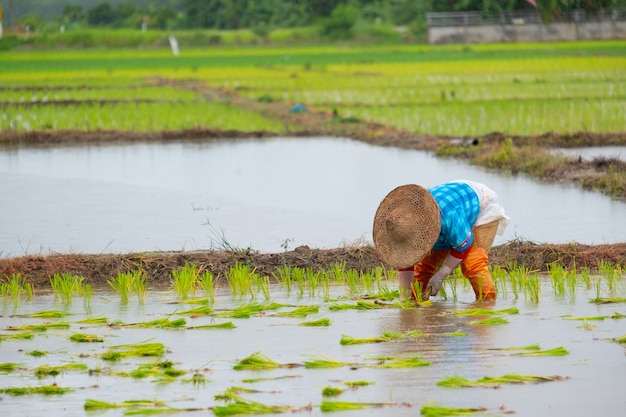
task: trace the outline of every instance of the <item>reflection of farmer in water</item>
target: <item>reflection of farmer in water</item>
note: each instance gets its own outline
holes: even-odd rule
[[[387,264],[398,269],[400,295],[402,299],[411,292],[413,299],[418,299],[417,290],[425,300],[440,291],[444,279],[460,263],[462,273],[470,282],[478,300],[493,300],[496,296],[496,290],[488,268],[488,252],[497,233],[502,234],[509,220],[494,191],[482,184],[463,180],[443,184],[427,189],[415,184],[403,185],[391,191],[379,205],[374,219],[373,238],[378,255]]]

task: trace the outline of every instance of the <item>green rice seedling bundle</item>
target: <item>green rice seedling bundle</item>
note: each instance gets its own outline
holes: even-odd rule
[[[70,328],[70,323],[66,322],[55,322],[53,323],[33,324],[29,324],[18,326],[10,326],[5,329],[8,330],[13,331],[30,332],[44,332],[50,329],[66,329]]]
[[[16,315],[17,317],[36,318],[62,318],[73,314],[65,311],[55,310],[45,310],[39,312],[24,314],[20,314]]]
[[[216,323],[212,323],[203,325],[199,325],[187,327],[188,330],[199,329],[232,329],[236,328],[236,327],[233,322],[228,321],[230,322]]]
[[[460,330],[457,330],[453,332],[447,332],[443,333],[443,335],[448,336],[461,337],[468,336],[469,334]]]
[[[20,364],[11,362],[6,362],[4,363],[0,363],[0,373],[2,374],[6,374],[14,371],[20,367]]]
[[[437,405],[424,405],[420,410],[420,414],[425,417],[437,417],[460,416],[472,415],[478,413],[482,414],[488,409],[483,407],[448,407]]]
[[[70,305],[74,295],[83,296],[91,293],[91,287],[83,283],[85,278],[68,272],[60,274],[56,273],[50,280],[50,282],[55,298],[59,299],[65,304]]]
[[[325,327],[330,326],[331,322],[331,320],[327,318],[321,318],[315,320],[303,322],[299,323],[298,325],[302,326],[317,327]]]
[[[568,350],[561,346],[555,348],[544,350],[538,350],[522,352],[515,353],[512,355],[521,356],[564,356],[569,354]]]
[[[82,343],[95,343],[104,342],[104,338],[102,336],[93,334],[88,334],[77,332],[76,332],[69,336],[69,340],[73,342]]]
[[[285,379],[299,378],[303,376],[300,375],[285,375],[276,377],[254,378],[250,378],[242,379],[242,382],[247,383],[253,383],[267,381],[271,381]]]
[[[501,317],[491,317],[486,319],[480,320],[470,321],[469,323],[470,325],[489,326],[507,324],[510,322],[506,319]]]
[[[192,316],[199,316],[210,315],[214,313],[214,309],[212,307],[208,306],[203,306],[188,310],[186,310],[181,312],[177,312],[176,314]]]
[[[626,334],[620,337],[615,338],[614,341],[615,341],[620,344],[626,344]]]
[[[461,316],[480,316],[487,315],[510,314],[519,314],[519,309],[516,307],[505,308],[507,309],[494,310],[482,308],[472,308],[460,311],[453,312],[454,315]]]
[[[129,357],[139,357],[162,356],[165,352],[165,347],[162,343],[156,342],[142,342],[144,343],[130,344],[124,344],[110,347],[108,351],[100,355],[103,360],[116,361]]]
[[[445,378],[437,383],[438,386],[458,388],[469,387],[496,387],[505,384],[533,384],[557,381],[561,381],[567,378],[560,376],[523,375],[515,374],[507,374],[502,376],[494,377],[487,376],[474,381],[458,376],[453,376]]]
[[[109,320],[105,317],[101,316],[95,316],[93,317],[89,317],[85,319],[77,320],[76,323],[92,325],[96,325],[107,324]]]
[[[0,388],[0,392],[10,395],[14,396],[31,395],[35,394],[44,395],[60,395],[68,393],[75,390],[72,388],[61,387],[55,384],[51,385],[28,387],[12,387]]]
[[[21,331],[23,332],[8,334],[4,334],[0,335],[0,342],[4,340],[12,339],[13,340],[29,340],[34,338],[34,333],[31,332],[33,331]]]
[[[527,346],[515,347],[496,348],[492,348],[488,350],[531,350],[536,351],[541,349],[539,344],[532,344]]]
[[[34,372],[36,377],[41,378],[51,376],[57,376],[68,371],[86,371],[88,368],[86,364],[78,363],[71,363],[69,364],[59,365],[57,366],[43,365],[36,368]]]
[[[127,375],[133,378],[139,379],[151,377],[159,381],[171,381],[187,373],[186,371],[174,368],[174,364],[170,361],[165,361],[143,364],[131,372]]]
[[[25,352],[25,354],[34,357],[43,357],[48,355],[49,353],[48,351],[44,351],[36,349],[37,350],[33,350]]]
[[[250,265],[236,261],[234,266],[230,268],[226,276],[226,279],[233,295],[255,294],[252,288],[252,281],[255,274]]]
[[[282,368],[291,368],[301,366],[298,364],[280,364],[270,359],[266,356],[258,352],[257,352],[239,361],[233,368],[235,370],[260,370]]]
[[[353,364],[339,361],[325,357],[317,356],[303,362],[304,367],[308,369],[323,368],[334,368],[348,366]]]
[[[198,278],[201,272],[201,270],[197,268],[195,264],[186,263],[181,269],[172,271],[172,278],[170,282],[172,287],[177,293],[179,298],[184,300],[188,298],[193,298],[198,284]]]
[[[219,417],[223,416],[242,415],[274,414],[300,411],[297,408],[283,405],[267,405],[262,403],[249,400],[236,396],[231,396],[227,405],[219,406],[215,406],[213,409],[213,414]]]
[[[327,397],[337,396],[341,394],[345,391],[343,388],[332,386],[327,386],[322,389],[322,396]]]
[[[163,318],[157,319],[151,321],[125,324],[121,323],[115,323],[114,327],[141,328],[152,328],[171,329],[175,329],[184,328],[186,325],[186,320],[182,318],[171,320],[167,317]]]
[[[198,277],[198,286],[207,296],[206,300],[208,305],[213,305],[215,301],[216,291],[216,285],[213,273],[207,271],[203,271]]]
[[[602,304],[621,303],[626,303],[626,298],[620,297],[595,297],[597,298],[590,299],[589,302],[596,304]]]
[[[601,316],[576,317],[570,316],[572,315],[560,316],[563,318],[568,320],[589,321],[601,321],[607,319],[620,319],[626,317],[626,316],[616,311],[613,315],[609,316],[605,315]]]
[[[421,356],[416,356],[409,358],[389,358],[375,365],[368,366],[374,368],[386,369],[393,368],[408,368],[430,366],[431,362],[423,360]]]
[[[385,331],[382,335],[378,337],[364,338],[355,338],[344,334],[341,336],[340,343],[342,345],[348,345],[368,343],[374,343],[387,342],[400,339],[409,338],[413,338],[422,337],[426,335],[418,330],[412,330],[404,332],[392,331]]]
[[[17,306],[22,298],[30,300],[34,294],[34,285],[27,282],[27,278],[18,273],[13,273],[9,276],[5,276],[0,279],[0,294],[3,299],[12,299],[14,306]]]
[[[337,412],[344,411],[361,410],[373,408],[378,408],[402,405],[404,406],[408,406],[408,404],[403,404],[384,402],[375,403],[371,402],[355,402],[335,401],[323,400],[320,405],[320,410],[323,412]]]
[[[216,317],[225,318],[248,318],[254,315],[264,311],[273,310],[278,309],[284,307],[293,307],[292,305],[288,305],[274,302],[266,303],[261,304],[261,303],[252,302],[239,306],[234,309],[220,312],[215,314]]]
[[[272,314],[272,316],[281,317],[299,317],[303,318],[311,314],[317,314],[319,311],[319,306],[301,306],[289,311],[279,312]]]
[[[375,384],[375,382],[371,381],[362,380],[359,380],[355,381],[348,381],[344,382],[344,384],[352,389],[355,389],[359,387],[371,385]]]

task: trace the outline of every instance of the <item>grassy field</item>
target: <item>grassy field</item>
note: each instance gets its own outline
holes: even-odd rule
[[[155,86],[148,81],[155,78],[201,81],[213,86],[229,88],[248,98],[297,103],[324,110],[335,110],[342,116],[377,122],[420,133],[451,135],[480,135],[496,131],[514,135],[533,135],[548,132],[622,132],[626,130],[626,41],[601,42],[427,46],[423,45],[300,46],[212,47],[183,51],[175,57],[167,48],[143,50],[115,49],[11,51],[0,53],[0,101],[3,111],[0,120],[0,130],[76,129],[167,130],[197,127],[228,129],[282,131],[283,125],[248,111],[237,110],[225,103],[210,103],[188,91]]]

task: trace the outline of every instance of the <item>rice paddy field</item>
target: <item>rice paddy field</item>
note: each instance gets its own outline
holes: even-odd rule
[[[550,132],[623,132],[626,126],[625,106],[626,42],[622,41],[598,42],[454,46],[397,45],[265,47],[209,47],[205,49],[183,50],[179,56],[173,56],[169,50],[118,50],[98,49],[80,50],[6,51],[0,53],[0,103],[2,107],[0,130],[9,131],[72,129],[85,130],[108,129],[144,131],[174,130],[201,127],[249,131],[262,130],[279,133],[287,129],[297,130],[298,126],[286,126],[252,111],[241,109],[181,88],[155,84],[155,80],[186,80],[204,83],[217,88],[228,88],[251,100],[292,103],[336,112],[343,118],[372,121],[420,133],[451,135],[480,135],[495,131],[518,135],[532,135]]]
[[[190,263],[172,272],[169,286],[151,288],[140,270],[111,277],[106,287],[92,288],[82,277],[69,273],[52,276],[49,287],[34,290],[20,274],[2,279],[0,329],[0,387],[3,415],[20,416],[44,414],[52,416],[175,415],[258,415],[262,414],[337,415],[407,416],[492,415],[513,414],[522,416],[551,415],[585,416],[593,412],[606,416],[619,415],[624,406],[626,291],[623,268],[604,262],[597,274],[569,271],[556,265],[543,275],[512,264],[509,272],[492,268],[500,295],[496,304],[477,304],[467,282],[458,275],[448,278],[440,295],[417,304],[399,302],[395,274],[380,267],[361,274],[338,262],[323,272],[284,266],[272,276],[261,276],[244,263],[237,263],[223,276],[216,277]]]

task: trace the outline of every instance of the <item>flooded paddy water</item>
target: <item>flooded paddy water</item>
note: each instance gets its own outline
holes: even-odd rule
[[[275,412],[298,410],[300,415],[328,415],[322,405],[335,401],[372,405],[362,410],[330,413],[340,415],[415,416],[427,405],[474,409],[473,415],[517,415],[618,416],[625,410],[626,354],[618,339],[626,335],[625,303],[591,303],[597,296],[625,297],[623,272],[610,287],[602,277],[594,277],[589,286],[579,281],[574,292],[556,293],[549,276],[541,276],[540,297],[537,301],[504,285],[494,305],[476,305],[472,290],[459,284],[457,297],[435,298],[430,306],[403,308],[386,299],[384,308],[334,308],[341,305],[358,305],[357,297],[371,291],[333,284],[326,295],[320,288],[300,290],[272,284],[267,294],[234,295],[228,287],[219,288],[209,314],[185,314],[205,304],[187,304],[171,289],[149,288],[144,303],[133,297],[123,304],[118,294],[103,288],[95,289],[88,304],[81,296],[66,305],[52,294],[39,290],[33,300],[4,298],[0,307],[0,410],[4,416],[106,416],[167,411],[176,415],[217,415],[226,402],[219,398],[234,390],[241,401],[288,407]],[[85,253],[201,249],[222,243],[274,253],[303,244],[324,249],[369,238],[374,209],[387,192],[399,184],[413,182],[428,186],[462,177],[486,183],[498,192],[513,222],[495,244],[517,238],[543,242],[613,243],[623,241],[626,205],[598,194],[560,185],[542,184],[522,176],[504,176],[454,161],[437,159],[428,153],[372,146],[354,141],[333,138],[281,139],[227,142],[113,145],[48,148],[22,148],[0,151],[0,194],[7,196],[0,204],[0,257],[55,251]],[[447,377],[458,376],[472,381],[507,375],[546,377],[545,383],[499,384],[488,387],[454,388],[437,385]],[[102,355],[123,345],[161,343],[165,351],[153,356],[106,359]],[[55,385],[72,391],[56,395],[10,395],[4,389]],[[280,365],[270,370],[235,370],[236,364],[258,353]],[[266,305],[273,302],[283,305],[239,319],[220,314],[251,303]],[[341,344],[342,337],[377,338],[388,332],[399,332],[407,337],[375,343]],[[158,320],[185,320],[184,325],[174,329],[126,326]],[[157,368],[159,362],[181,372],[172,377],[138,375],[138,371]],[[63,326],[30,331],[31,338],[16,338],[22,325],[53,323]],[[89,399],[115,404],[120,408],[91,411],[83,409]],[[303,364],[321,357],[342,363],[337,367],[312,368]],[[102,342],[78,343],[68,338],[76,332],[99,336]],[[33,318],[25,315],[52,310],[72,313],[62,318]],[[42,366],[67,366],[55,376],[36,376]],[[318,309],[296,317],[274,315],[307,306]],[[532,355],[531,344],[542,352],[561,347],[562,356]],[[419,359],[420,366],[392,366],[399,359]],[[324,397],[325,387],[338,387],[344,391],[335,397]],[[137,409],[125,401],[163,402]],[[328,319],[328,326],[300,326],[316,319]],[[495,314],[462,315],[476,308],[486,308]],[[396,289],[396,281],[380,281],[381,286]],[[500,324],[476,323],[496,316]],[[232,328],[207,327],[232,323]],[[350,382],[365,383],[349,389]]]
[[[484,182],[497,191],[512,221],[504,235],[496,237],[496,245],[517,238],[543,243],[575,242],[593,244],[622,242],[626,219],[626,205],[600,194],[558,184],[544,184],[522,176],[502,175],[456,161],[438,159],[424,152],[374,146],[351,140],[333,138],[277,139],[191,143],[143,144],[4,149],[0,151],[0,195],[7,196],[0,204],[0,216],[3,232],[0,236],[0,256],[7,257],[36,253],[123,253],[141,251],[206,249],[224,244],[266,252],[279,252],[302,245],[318,248],[330,248],[361,241],[371,242],[371,223],[378,203],[392,189],[401,184],[416,183],[426,186],[461,178]]]
[[[299,410],[298,415],[325,415],[416,416],[425,405],[475,409],[472,415],[502,415],[512,413],[519,416],[560,415],[575,417],[622,415],[626,402],[622,389],[626,384],[626,347],[616,339],[626,336],[624,303],[595,304],[589,301],[599,294],[625,297],[623,281],[609,290],[607,278],[593,277],[589,286],[580,281],[573,293],[557,293],[546,275],[540,281],[540,297],[537,302],[520,293],[516,296],[510,285],[500,286],[499,299],[493,304],[474,304],[472,290],[458,281],[455,298],[449,286],[447,299],[437,296],[429,306],[400,308],[392,299],[374,308],[336,308],[340,306],[357,306],[366,288],[334,284],[326,289],[272,284],[266,293],[255,291],[253,296],[236,295],[229,287],[219,289],[212,304],[183,304],[178,292],[150,289],[143,303],[133,296],[126,304],[112,291],[97,289],[89,301],[75,296],[70,305],[46,292],[16,304],[4,299],[0,321],[0,363],[15,363],[15,369],[1,371],[0,388],[55,386],[72,390],[58,395],[2,395],[1,414],[13,416],[113,416],[132,412],[148,414],[166,410],[173,415],[221,415],[219,409],[229,403],[219,398],[233,391],[239,401],[284,407],[280,412]],[[471,381],[510,375],[546,379],[538,383],[498,383],[485,386],[456,388],[440,386],[449,377],[461,377]],[[153,356],[105,359],[105,354],[124,344],[162,343],[164,351]],[[32,332],[31,339],[10,339],[22,325],[63,323],[67,326]],[[279,305],[241,319],[223,314],[248,304]],[[255,370],[234,368],[252,356],[264,357],[278,366]],[[180,328],[139,328],[125,325],[160,320],[186,320]],[[331,413],[322,407],[332,401],[362,404],[363,410]],[[153,371],[159,362],[181,373],[170,377],[137,374],[143,367]],[[91,411],[83,409],[90,399],[116,405],[120,408]],[[72,313],[62,318],[33,318],[26,315],[50,310]],[[100,336],[102,342],[76,343],[68,338],[76,333]],[[36,376],[41,367],[69,367],[55,376]],[[363,340],[380,337],[387,332],[399,332],[407,336],[374,343]],[[299,316],[277,316],[304,306],[317,308]],[[304,366],[319,359],[339,362],[335,367]],[[162,403],[138,408],[123,404],[138,400]],[[393,366],[394,360],[419,360],[419,366]],[[329,386],[343,391],[337,396],[325,397],[321,392]],[[300,324],[328,318],[328,325],[313,327]],[[204,305],[211,311],[204,314],[185,314]],[[395,288],[395,283],[381,280],[378,288]],[[341,343],[346,336],[362,340],[356,344]],[[231,328],[202,328],[231,322]],[[482,324],[485,319],[499,318],[499,324]],[[560,355],[537,354],[559,348]],[[205,293],[197,292],[195,301],[203,300]],[[383,295],[374,287],[370,294]],[[32,356],[33,351],[41,351],[42,356]],[[351,383],[363,384],[350,389]]]

